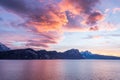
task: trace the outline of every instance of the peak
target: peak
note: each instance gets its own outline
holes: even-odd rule
[[[69,49],[71,50],[66,50],[69,51],[80,51],[77,49]]]
[[[71,49],[64,52],[65,53],[70,54],[74,54],[78,53],[79,54],[80,53],[78,49]]]
[[[5,44],[2,44],[0,41],[0,45],[3,45]]]
[[[90,51],[87,50],[85,51],[82,52],[91,53]]]
[[[90,51],[86,50],[87,51],[82,51],[81,54],[85,56],[92,55],[92,53]]]
[[[7,51],[11,49],[9,48],[0,42],[0,51]]]

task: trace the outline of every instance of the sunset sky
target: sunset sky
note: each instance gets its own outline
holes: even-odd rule
[[[38,50],[42,49],[51,50],[64,51],[73,48],[80,49],[78,50],[83,51],[88,50],[94,53],[107,55],[111,55],[120,56],[120,0],[0,0],[0,42],[4,44],[13,49],[24,48],[32,48]]]

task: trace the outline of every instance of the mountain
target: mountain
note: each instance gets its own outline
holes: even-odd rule
[[[42,50],[36,51],[30,48],[24,49],[9,50],[11,49],[7,47],[1,43],[0,44],[0,59],[120,59],[120,57],[110,56],[100,55],[91,53],[90,51],[85,51],[79,52],[79,50],[77,49],[71,49],[64,52],[50,51]]]
[[[60,52],[52,51],[41,50],[37,52],[39,56],[40,59],[83,59],[82,55],[80,54],[79,50],[75,49],[70,49],[72,50],[68,50],[64,52]]]
[[[81,53],[84,58],[87,59],[120,59],[120,57],[112,56],[103,55],[95,54],[90,53],[92,52],[86,51],[82,51]]]
[[[0,51],[9,51],[11,49],[9,48],[3,44],[1,42],[0,44]]]
[[[38,57],[36,51],[32,50],[34,49],[27,48],[29,49],[20,49],[12,50],[8,51],[0,52],[0,59],[37,59]]]
[[[77,59],[81,59],[79,58],[83,59],[83,57],[79,51],[78,49],[71,49],[64,52],[64,53],[68,59],[75,59],[73,58]]]
[[[0,52],[0,59],[83,59],[82,55],[80,53],[77,49],[73,49],[66,51],[62,53],[63,52],[52,51],[48,51],[44,50],[36,51],[32,49],[28,48],[29,49],[20,49],[12,50],[8,51]]]

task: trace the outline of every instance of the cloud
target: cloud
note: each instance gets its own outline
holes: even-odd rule
[[[92,28],[91,26],[89,30],[91,31],[95,31],[99,30],[99,27],[97,26],[93,26]]]
[[[13,12],[13,13],[18,15],[26,19],[26,24],[29,24],[31,27],[31,25],[35,27],[39,32],[46,31],[52,31],[57,30],[62,26],[66,24],[67,20],[65,14],[65,13],[60,12],[58,6],[57,8],[55,4],[48,3],[44,3],[37,0],[22,0],[18,1],[14,0],[8,1],[10,0],[0,0],[0,4],[6,9],[11,12]]]
[[[95,31],[99,30],[99,24],[104,20],[105,16],[100,12],[95,12],[88,15],[84,17],[85,16],[79,16],[80,15],[75,16],[73,13],[71,17],[71,13],[69,11],[67,14],[68,22],[64,27],[66,31],[71,32],[69,31],[74,32],[79,31],[77,32],[81,31],[79,32],[90,31]],[[82,17],[83,17],[85,18],[83,19]]]
[[[91,14],[90,14],[86,23],[91,25],[96,24],[96,22],[104,19],[104,16],[99,12],[95,12]]]
[[[24,26],[26,28],[30,29],[31,33],[33,33],[33,34],[38,36],[36,37],[41,39],[37,40],[34,40],[34,38],[30,40],[28,40],[27,46],[40,46],[46,48],[44,47],[48,47],[49,44],[53,44],[57,43],[60,36],[57,35],[61,33],[60,30],[60,28],[67,23],[67,21],[66,14],[64,12],[60,12],[58,7],[54,4],[50,3],[51,2],[44,3],[44,1],[34,0],[22,0],[18,1],[14,0],[0,0],[0,5],[9,12],[19,16],[24,19],[24,23],[20,23],[20,25],[18,21],[18,25],[15,27],[20,26]],[[56,37],[57,36],[59,37]]]
[[[116,37],[120,37],[120,34],[110,34],[110,36]]]
[[[20,0],[10,0],[12,1],[6,0],[0,0],[0,5],[9,10],[11,10],[18,13],[20,12],[20,13],[24,12],[23,13],[27,11],[28,11],[26,6],[25,5],[25,1],[24,0],[18,1]]]
[[[53,32],[43,32],[45,33],[40,33],[36,34],[39,35],[35,37],[35,38],[27,40],[26,46],[28,47],[37,48],[37,47],[40,48],[47,48],[45,49],[49,48],[49,45],[52,44],[57,44],[59,41],[61,37],[59,33]]]
[[[99,4],[99,0],[62,0],[59,5],[60,5],[62,11],[69,11],[73,13],[73,14],[77,14],[78,15],[82,13],[89,14],[93,11],[93,9],[98,2]],[[66,5],[67,5],[67,6],[66,7]]]
[[[13,48],[23,48],[30,47],[36,49],[45,49],[50,48],[48,47],[52,44],[57,44],[61,38],[61,37],[60,33],[54,32],[43,32],[45,33],[41,32],[42,33],[38,32],[38,33],[33,31],[33,29],[31,33],[31,31],[27,31],[27,32],[23,30],[22,32],[21,28],[17,28],[13,30],[11,28],[13,27],[8,27],[7,26],[8,30],[4,30],[4,25],[3,27],[3,31],[1,27],[0,33],[1,39],[0,37],[0,42],[4,43]],[[24,44],[17,46],[19,45],[15,44],[19,42]],[[23,27],[22,29],[24,29]]]
[[[16,31],[20,31],[17,28],[20,27],[26,29],[26,33],[25,32],[22,34],[27,34],[30,37],[26,39],[22,42],[25,42],[25,46],[28,47],[49,48],[49,45],[58,43],[61,38],[61,36],[64,32],[68,32],[85,31],[95,31],[101,29],[101,27],[99,24],[99,22],[103,20],[105,16],[102,13],[102,12],[96,10],[96,5],[99,4],[100,0],[0,0],[0,7],[1,7],[9,13],[10,13],[16,16],[16,15],[20,17],[22,21],[21,22],[17,21],[11,23],[12,26],[16,28],[16,30]],[[14,17],[12,18],[16,18],[18,17]],[[21,34],[20,32],[19,34]],[[4,35],[3,33],[2,35]]]
[[[95,27],[96,25],[99,21],[105,20],[103,19],[105,18],[104,14],[96,9],[96,5],[100,3],[100,0],[62,0],[59,4],[59,5],[61,9],[61,11],[66,12],[66,17],[67,15],[68,22],[65,26],[65,30],[67,28],[69,33],[69,31],[73,31],[71,32],[75,31],[85,31],[83,30],[87,31],[92,29],[94,25]],[[96,29],[94,30],[98,30],[100,29]]]
[[[99,35],[90,35],[84,38],[85,39],[99,39],[104,37],[100,35]]]
[[[114,8],[113,10],[113,14],[114,13],[120,12],[120,8]]]
[[[95,26],[98,27],[100,31],[114,31],[118,29],[120,29],[119,24],[115,24],[108,22],[101,22]]]

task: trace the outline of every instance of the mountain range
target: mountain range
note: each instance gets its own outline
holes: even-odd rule
[[[111,56],[105,55],[94,54],[88,51],[82,51],[81,53],[83,57],[83,58],[88,59],[120,59],[120,57],[115,56]]]
[[[36,51],[30,48],[24,49],[18,49],[12,50],[6,46],[4,44],[0,43],[0,59],[120,59],[120,57],[111,56],[107,56],[103,55],[94,54],[88,51],[83,51],[81,52],[77,49],[71,49],[64,52],[50,51],[42,50]]]

